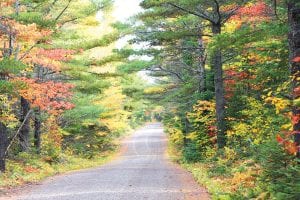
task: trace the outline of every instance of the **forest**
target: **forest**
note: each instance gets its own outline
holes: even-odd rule
[[[0,0],[0,196],[3,189],[42,180],[46,177],[72,170],[96,166],[106,162],[118,152],[120,139],[136,128],[150,121],[161,121],[169,140],[168,153],[170,159],[192,173],[196,181],[207,189],[213,199],[300,199],[300,0],[139,0],[141,11],[126,20],[116,20],[113,0]]]

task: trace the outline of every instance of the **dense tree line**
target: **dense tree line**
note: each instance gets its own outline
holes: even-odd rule
[[[74,155],[86,158],[96,157],[103,152],[115,149],[113,139],[128,130],[131,126],[135,126],[142,121],[147,106],[143,101],[127,96],[126,89],[130,89],[133,84],[139,85],[141,91],[143,86],[135,76],[120,76],[112,70],[107,72],[97,65],[98,59],[90,56],[97,48],[106,46],[119,37],[119,33],[112,28],[112,33],[94,34],[87,36],[89,29],[99,31],[103,22],[109,26],[109,22],[97,21],[95,14],[100,11],[109,15],[113,2],[104,0],[46,0],[40,1],[22,0],[0,1],[0,79],[0,170],[5,173],[7,159],[11,161],[8,171],[13,173],[17,165],[26,166],[37,171],[41,170],[39,164],[32,164],[33,160],[40,160],[50,164],[63,162],[69,156]],[[26,173],[26,167],[22,170]]]
[[[136,35],[130,42],[145,44],[145,48],[131,52],[135,55],[147,55],[153,59],[139,65],[132,63],[127,72],[137,71],[143,69],[148,70],[152,75],[157,77],[158,85],[154,86],[151,92],[145,93],[150,99],[163,104],[165,108],[163,120],[172,141],[182,153],[183,161],[206,163],[210,172],[217,177],[219,173],[234,177],[239,173],[252,180],[255,186],[249,187],[240,185],[237,194],[230,194],[232,198],[248,198],[263,195],[267,198],[276,199],[299,199],[299,127],[298,98],[299,50],[299,3],[293,0],[287,1],[225,1],[219,0],[203,1],[144,0],[140,5],[146,10],[137,16],[138,22],[131,31]],[[242,163],[247,163],[243,172],[234,172]],[[253,172],[254,168],[261,172]]]
[[[73,105],[67,101],[70,96],[69,92],[72,86],[59,81],[52,81],[54,77],[59,77],[60,67],[59,61],[67,60],[67,57],[73,52],[61,49],[45,50],[39,45],[48,41],[55,30],[54,28],[60,21],[69,4],[65,5],[65,9],[60,10],[56,8],[58,12],[57,16],[48,16],[48,20],[40,18],[48,15],[54,9],[56,2],[44,1],[39,3],[28,1],[24,2],[20,1],[5,1],[1,3],[1,41],[3,46],[1,56],[1,102],[2,106],[1,111],[1,171],[5,171],[5,157],[16,138],[19,141],[20,151],[28,152],[30,145],[30,118],[34,118],[34,141],[35,147],[39,152],[40,148],[41,118],[40,117],[42,110],[55,116],[65,109],[70,109]],[[17,130],[14,134],[10,133],[11,128]],[[21,110],[16,113],[17,109]],[[33,71],[28,73],[27,71]]]

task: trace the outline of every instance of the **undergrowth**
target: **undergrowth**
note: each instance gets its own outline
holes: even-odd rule
[[[59,174],[75,170],[89,168],[101,165],[107,162],[113,158],[116,152],[116,150],[113,151],[107,152],[98,155],[90,159],[85,158],[77,156],[64,154],[61,155],[59,161],[53,162],[48,162],[46,157],[35,156],[31,154],[26,153],[22,153],[12,160],[8,160],[7,165],[7,169],[6,173],[0,174],[0,191],[3,191],[11,187],[27,184],[25,183],[35,183],[40,181],[48,177]]]

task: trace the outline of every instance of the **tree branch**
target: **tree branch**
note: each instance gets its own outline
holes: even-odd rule
[[[206,20],[212,23],[215,23],[214,19],[210,18],[210,17],[203,13],[198,13],[187,9],[173,3],[169,3],[171,2],[168,3],[166,4],[174,7],[180,10],[185,12],[196,16]]]
[[[18,60],[20,61],[24,59],[36,45],[39,44],[40,41],[38,41],[28,49]]]
[[[5,151],[4,155],[7,155],[9,149],[12,145],[13,142],[17,137],[20,133],[21,130],[25,123],[28,119],[30,116],[30,114],[34,111],[31,109],[26,115],[21,125],[18,129],[14,136],[12,138],[10,142]]]
[[[214,0],[215,6],[216,4],[216,8],[215,12],[216,12],[218,16],[218,20],[216,21],[221,22],[222,18],[220,12],[220,6],[218,1],[216,0]]]
[[[161,66],[156,67],[161,71],[164,72],[174,75],[178,78],[181,82],[186,83],[181,76],[181,75],[176,72],[162,68]]]
[[[223,19],[221,20],[221,24],[223,24],[227,22],[232,16],[236,14],[236,12],[243,6],[237,6],[237,7],[232,9],[232,10],[229,11],[224,13],[223,15]]]
[[[71,3],[73,0],[69,0],[67,5],[66,6],[55,19],[55,21],[58,21],[59,19],[69,7]]]

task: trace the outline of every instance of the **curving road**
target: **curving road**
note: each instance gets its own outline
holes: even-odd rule
[[[119,159],[115,160],[107,165],[97,168],[75,172],[50,179],[35,187],[27,195],[17,198],[23,200],[115,200],[202,200],[209,199],[209,196],[205,190],[197,185],[189,173],[182,170],[177,166],[173,164],[165,157],[166,145],[166,139],[161,124],[157,123],[152,123],[136,131],[131,137],[124,141],[124,150]]]

